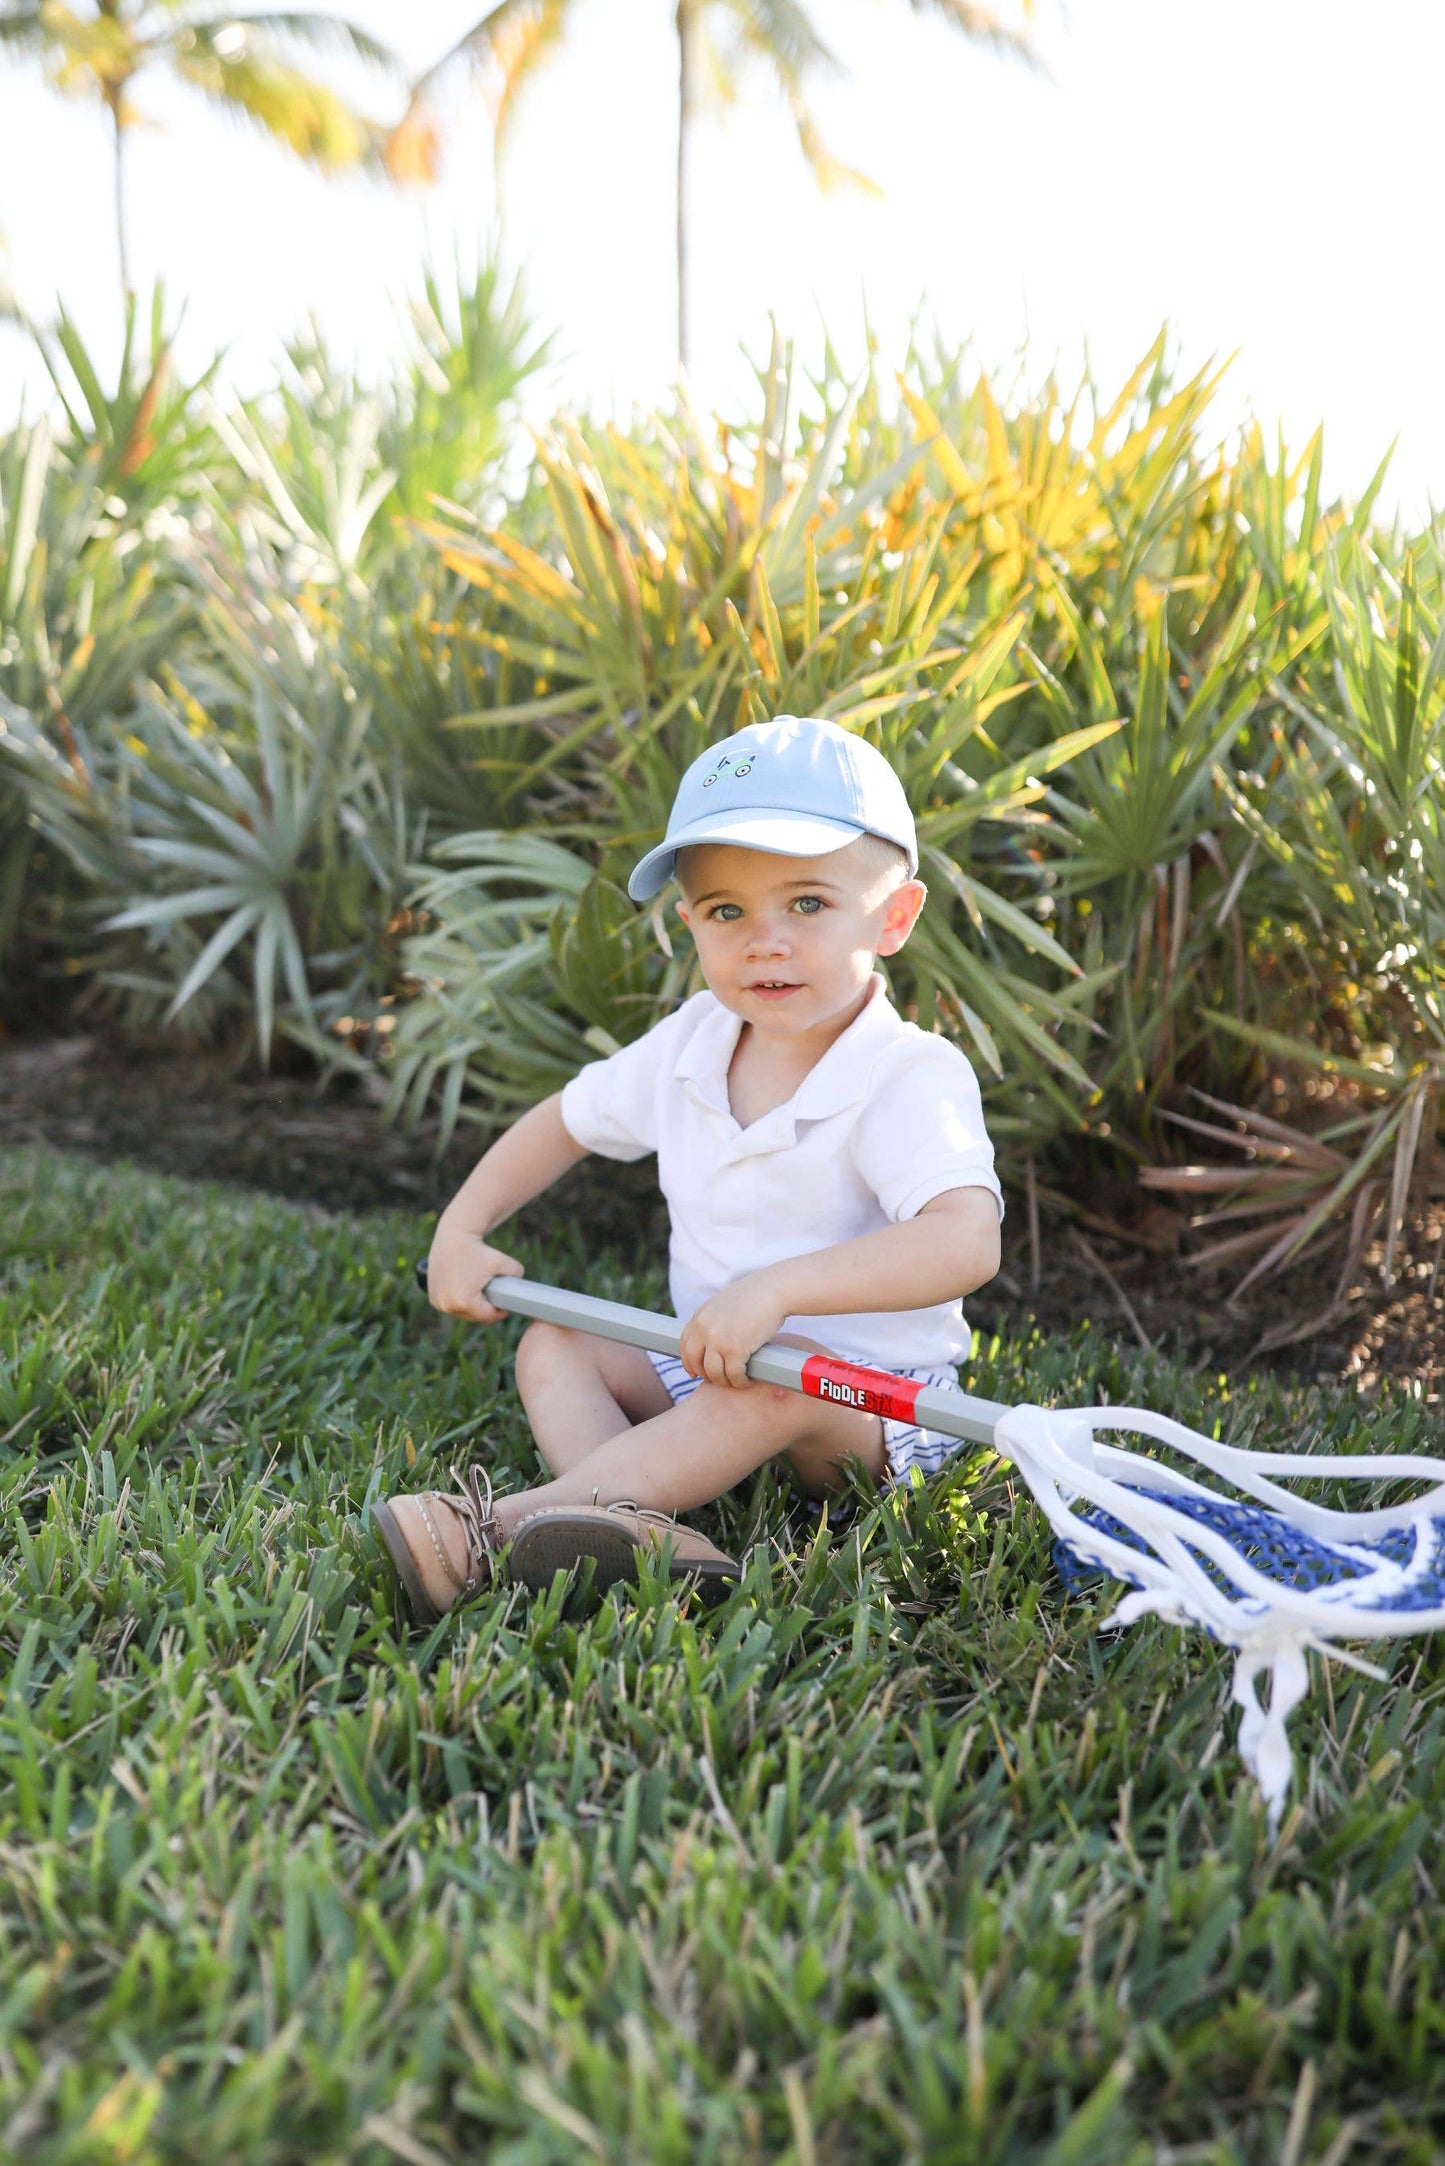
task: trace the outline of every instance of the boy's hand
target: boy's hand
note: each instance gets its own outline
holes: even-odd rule
[[[743,1278],[702,1304],[692,1315],[682,1333],[680,1355],[685,1370],[714,1384],[742,1388],[752,1384],[746,1373],[746,1363],[753,1353],[777,1334],[788,1311],[770,1287],[767,1272],[758,1272]]]
[[[524,1275],[524,1266],[511,1256],[492,1247],[482,1236],[449,1226],[443,1218],[436,1231],[428,1259],[427,1294],[433,1307],[445,1313],[485,1324],[503,1320],[505,1313],[486,1300],[482,1290],[491,1278],[498,1275]]]

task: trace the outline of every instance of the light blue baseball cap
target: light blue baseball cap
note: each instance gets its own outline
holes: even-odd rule
[[[879,750],[828,720],[785,715],[747,727],[701,755],[685,772],[673,803],[664,840],[640,859],[628,882],[628,893],[638,903],[652,899],[674,874],[677,850],[693,845],[723,843],[779,855],[805,857],[828,854],[869,832],[895,844],[907,854],[910,877],[918,870],[915,823],[899,778]]]

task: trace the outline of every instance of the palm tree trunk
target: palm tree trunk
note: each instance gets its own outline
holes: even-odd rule
[[[132,291],[129,265],[125,205],[124,126],[118,98],[110,100],[114,134],[114,203],[117,233],[118,255],[123,304],[128,302]]]
[[[678,43],[679,89],[676,188],[676,262],[678,362],[681,370],[686,371],[690,358],[688,292],[687,177],[690,130],[695,111],[695,75],[694,54],[695,0],[677,0],[675,19]]]

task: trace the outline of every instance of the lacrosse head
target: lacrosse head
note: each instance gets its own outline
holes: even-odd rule
[[[1132,1587],[1102,1628],[1124,1627],[1147,1613],[1200,1627],[1237,1651],[1233,1696],[1242,1709],[1238,1750],[1264,1795],[1271,1831],[1277,1829],[1292,1771],[1286,1719],[1308,1690],[1308,1648],[1377,1674],[1382,1672],[1341,1649],[1339,1641],[1393,1637],[1445,1625],[1445,1461],[1401,1455],[1329,1456],[1264,1452],[1228,1446],[1146,1409],[1111,1407],[1082,1412],[1026,1407],[1009,1411],[997,1424],[996,1448],[1016,1465],[1055,1530],[1064,1577],[1078,1579],[1081,1567],[1102,1570]],[[1425,1493],[1407,1503],[1348,1513],[1298,1497],[1282,1483],[1297,1479],[1430,1484]],[[1223,1478],[1239,1495],[1229,1496],[1169,1463],[1102,1441],[1100,1433],[1141,1435]]]

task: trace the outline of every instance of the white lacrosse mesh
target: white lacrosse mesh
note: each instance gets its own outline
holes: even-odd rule
[[[1327,1456],[1256,1451],[1225,1445],[1152,1411],[1122,1407],[1065,1411],[1026,1406],[1009,1410],[996,1426],[996,1448],[1017,1466],[1058,1536],[1066,1579],[1081,1566],[1100,1569],[1134,1587],[1100,1629],[1129,1625],[1147,1613],[1199,1626],[1238,1651],[1232,1696],[1242,1709],[1238,1750],[1262,1791],[1272,1833],[1278,1826],[1292,1770],[1286,1720],[1308,1689],[1307,1648],[1380,1676],[1380,1670],[1341,1650],[1338,1640],[1393,1637],[1445,1625],[1445,1461],[1404,1455]],[[1277,1477],[1431,1483],[1430,1490],[1407,1503],[1350,1513],[1311,1503],[1279,1485]],[[1252,1503],[1228,1498],[1164,1463],[1097,1440],[1100,1431],[1147,1436],[1223,1476]],[[1259,1694],[1264,1672],[1271,1682],[1267,1704]]]

